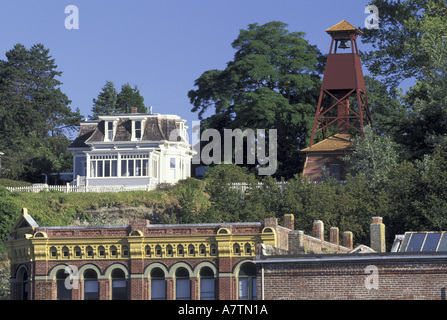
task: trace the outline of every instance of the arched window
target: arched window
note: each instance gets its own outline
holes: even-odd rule
[[[77,258],[81,258],[81,248],[78,246],[77,245],[74,249],[74,257]]]
[[[124,271],[120,269],[114,269],[111,274],[112,282],[112,300],[126,300],[127,298],[127,283]]]
[[[62,249],[62,256],[64,259],[68,259],[69,257],[69,248],[65,246]]]
[[[98,249],[98,254],[99,258],[105,258],[106,254],[104,246],[99,246]]]
[[[155,256],[157,257],[161,257],[162,255],[162,247],[159,245],[158,244],[155,248]]]
[[[194,256],[195,254],[195,249],[194,245],[190,244],[188,247],[188,255],[190,256]]]
[[[93,269],[89,269],[84,272],[84,300],[99,300],[99,292],[98,279],[96,271],[92,270]]]
[[[184,249],[183,244],[182,246],[181,244],[177,246],[177,256],[179,257],[183,257],[184,255]]]
[[[129,247],[127,246],[123,246],[122,249],[122,257],[129,257]]]
[[[176,300],[190,300],[191,298],[191,284],[188,270],[182,267],[181,267],[176,270],[175,276],[176,278]]]
[[[118,256],[118,251],[116,246],[112,245],[110,248],[110,256],[113,258],[117,258]]]
[[[150,274],[151,280],[151,299],[154,300],[166,300],[166,286],[165,275],[162,269],[158,268],[154,268],[151,272]]]
[[[57,248],[55,247],[51,247],[50,250],[50,258],[53,259],[57,259],[58,255]]]
[[[28,273],[26,269],[27,268],[21,267],[23,268],[19,268],[16,279],[18,280],[21,287],[21,288],[20,292],[21,296],[20,298],[23,300],[28,300],[28,289],[29,284]]]
[[[72,288],[70,283],[66,283],[66,279],[70,276],[69,274],[65,272],[65,269],[62,269],[57,272],[56,276],[57,294],[57,300],[71,300],[71,296]]]
[[[233,254],[236,255],[240,255],[241,253],[240,245],[236,243],[233,246]]]
[[[203,300],[214,300],[215,298],[215,282],[214,273],[212,269],[208,267],[203,267],[200,271],[200,299]]]
[[[202,243],[199,247],[199,255],[201,256],[205,256],[206,254],[206,246],[203,244]]]
[[[238,280],[238,286],[239,300],[257,300],[257,291],[256,272],[256,268],[254,264],[249,262],[250,263],[244,263],[241,267],[239,271]]]
[[[252,251],[251,249],[251,245],[248,243],[246,243],[244,247],[245,254],[247,255],[251,255]]]
[[[173,249],[171,245],[168,245],[166,248],[166,256],[168,257],[172,257],[173,255]]]
[[[87,258],[93,258],[94,256],[94,252],[92,247],[90,246],[89,246],[86,248],[86,252]]]
[[[148,245],[146,245],[145,248],[145,254],[147,257],[151,256],[151,247]]]
[[[215,256],[217,255],[217,246],[215,244],[211,244],[210,249],[210,255]]]

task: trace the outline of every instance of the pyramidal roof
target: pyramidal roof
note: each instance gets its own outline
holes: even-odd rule
[[[310,147],[301,150],[302,152],[311,153],[311,152],[320,153],[322,152],[325,153],[329,152],[334,153],[342,153],[346,152],[353,151],[352,142],[353,137],[349,134],[341,133],[337,133],[315,144]]]
[[[355,33],[359,34],[363,34],[363,32],[356,28],[345,20],[342,20],[342,21],[331,27],[327,29],[326,30],[327,33],[342,31],[355,31]]]

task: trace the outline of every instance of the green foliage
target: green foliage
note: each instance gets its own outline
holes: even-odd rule
[[[362,28],[362,42],[372,44],[374,50],[364,53],[361,59],[373,76],[385,77],[385,82],[391,87],[397,87],[403,80],[413,78],[419,79],[430,72],[430,59],[433,55],[435,46],[443,41],[443,37],[447,34],[447,4],[442,0],[405,0],[401,1],[391,0],[372,0],[370,4],[377,6],[380,15],[379,29],[373,29]]]
[[[98,95],[96,99],[93,99],[92,116],[91,114],[90,119],[98,119],[98,115],[105,115],[125,113],[130,113],[130,107],[137,107],[138,113],[147,113],[147,109],[144,104],[144,99],[141,95],[137,86],[131,87],[129,83],[123,84],[120,91],[118,94],[112,81],[106,81],[106,83]]]
[[[93,99],[92,116],[91,114],[90,119],[98,119],[98,115],[104,115],[117,113],[116,108],[117,92],[112,81],[107,81],[96,99]]]
[[[130,107],[137,107],[138,113],[147,113],[147,109],[144,104],[144,99],[141,95],[139,90],[137,86],[131,87],[129,83],[125,83],[127,84],[122,85],[120,93],[117,96],[116,105],[116,109],[118,113],[130,113]]]
[[[362,173],[366,177],[368,185],[372,187],[377,186],[387,180],[389,172],[398,164],[399,156],[397,144],[389,136],[379,135],[374,135],[370,126],[366,126],[364,130],[364,136],[359,136],[355,138],[352,144],[355,151],[346,155],[343,159],[347,165],[347,169],[354,174]]]
[[[201,125],[202,129],[214,128],[221,132],[225,129],[276,129],[279,138],[277,147],[278,165],[276,176],[290,177],[300,169],[304,162],[303,155],[298,151],[306,146],[312,126],[320,85],[320,52],[306,41],[303,33],[286,31],[286,24],[274,21],[263,25],[253,24],[249,25],[247,30],[241,30],[239,36],[231,45],[236,51],[233,60],[229,62],[224,70],[212,70],[204,72],[195,82],[196,89],[189,91],[188,96],[193,105],[192,112],[198,112],[199,119],[203,120]],[[203,114],[213,108],[215,113],[204,120]]]
[[[76,128],[82,118],[78,110],[73,112],[69,107],[70,101],[66,95],[60,90],[61,83],[58,78],[62,73],[57,67],[48,50],[41,44],[37,44],[28,49],[18,43],[14,48],[6,53],[6,60],[0,62],[0,149],[4,154],[0,173],[2,177],[18,180],[28,180],[34,182],[42,182],[42,173],[57,172],[70,166],[67,162],[70,154],[64,149],[55,146],[65,143],[67,139],[64,134]],[[43,163],[43,169],[39,169]]]
[[[0,197],[0,240],[2,244],[6,238],[10,233],[10,230],[14,223],[18,218],[20,213],[20,209],[13,199],[11,199],[8,197]]]

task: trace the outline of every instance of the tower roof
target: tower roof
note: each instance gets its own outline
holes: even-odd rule
[[[339,153],[344,154],[342,153],[353,151],[352,142],[352,137],[350,134],[338,133],[330,137],[315,144],[310,147],[301,150],[302,152],[309,153],[315,152],[316,153]]]
[[[327,29],[326,30],[327,33],[341,32],[352,31],[360,35],[364,33],[343,19],[342,21],[331,27]]]

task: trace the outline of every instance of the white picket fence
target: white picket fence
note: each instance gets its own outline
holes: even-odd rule
[[[232,187],[236,189],[239,189],[244,192],[248,189],[252,187],[252,185],[247,183],[231,183]],[[277,186],[282,188],[282,187],[286,186],[287,182],[285,181],[279,181],[275,183]],[[256,188],[261,188],[263,184],[262,182],[258,182],[256,186]]]
[[[107,192],[138,191],[150,191],[155,189],[157,185],[143,185],[129,186],[123,185],[115,186],[111,185],[93,186],[73,186],[69,184],[62,186],[58,185],[38,184],[33,184],[32,186],[22,187],[7,187],[8,190],[12,192],[33,192],[37,193],[43,191],[52,191],[50,190],[58,191],[63,193],[80,192],[96,192],[100,193]]]
[[[67,183],[67,185],[59,185],[37,184],[33,184],[32,186],[20,187],[7,187],[8,190],[12,192],[32,192],[37,193],[43,191],[50,191],[52,190],[64,193],[79,192],[96,192],[100,193],[109,192],[137,191],[150,191],[156,189],[156,184],[142,185],[116,185],[88,186],[82,185],[78,186]],[[252,185],[245,183],[232,183],[231,186],[244,192],[248,189],[252,187]],[[287,182],[277,182],[278,187],[284,187]],[[262,182],[259,182],[256,187],[259,188],[262,186]]]

